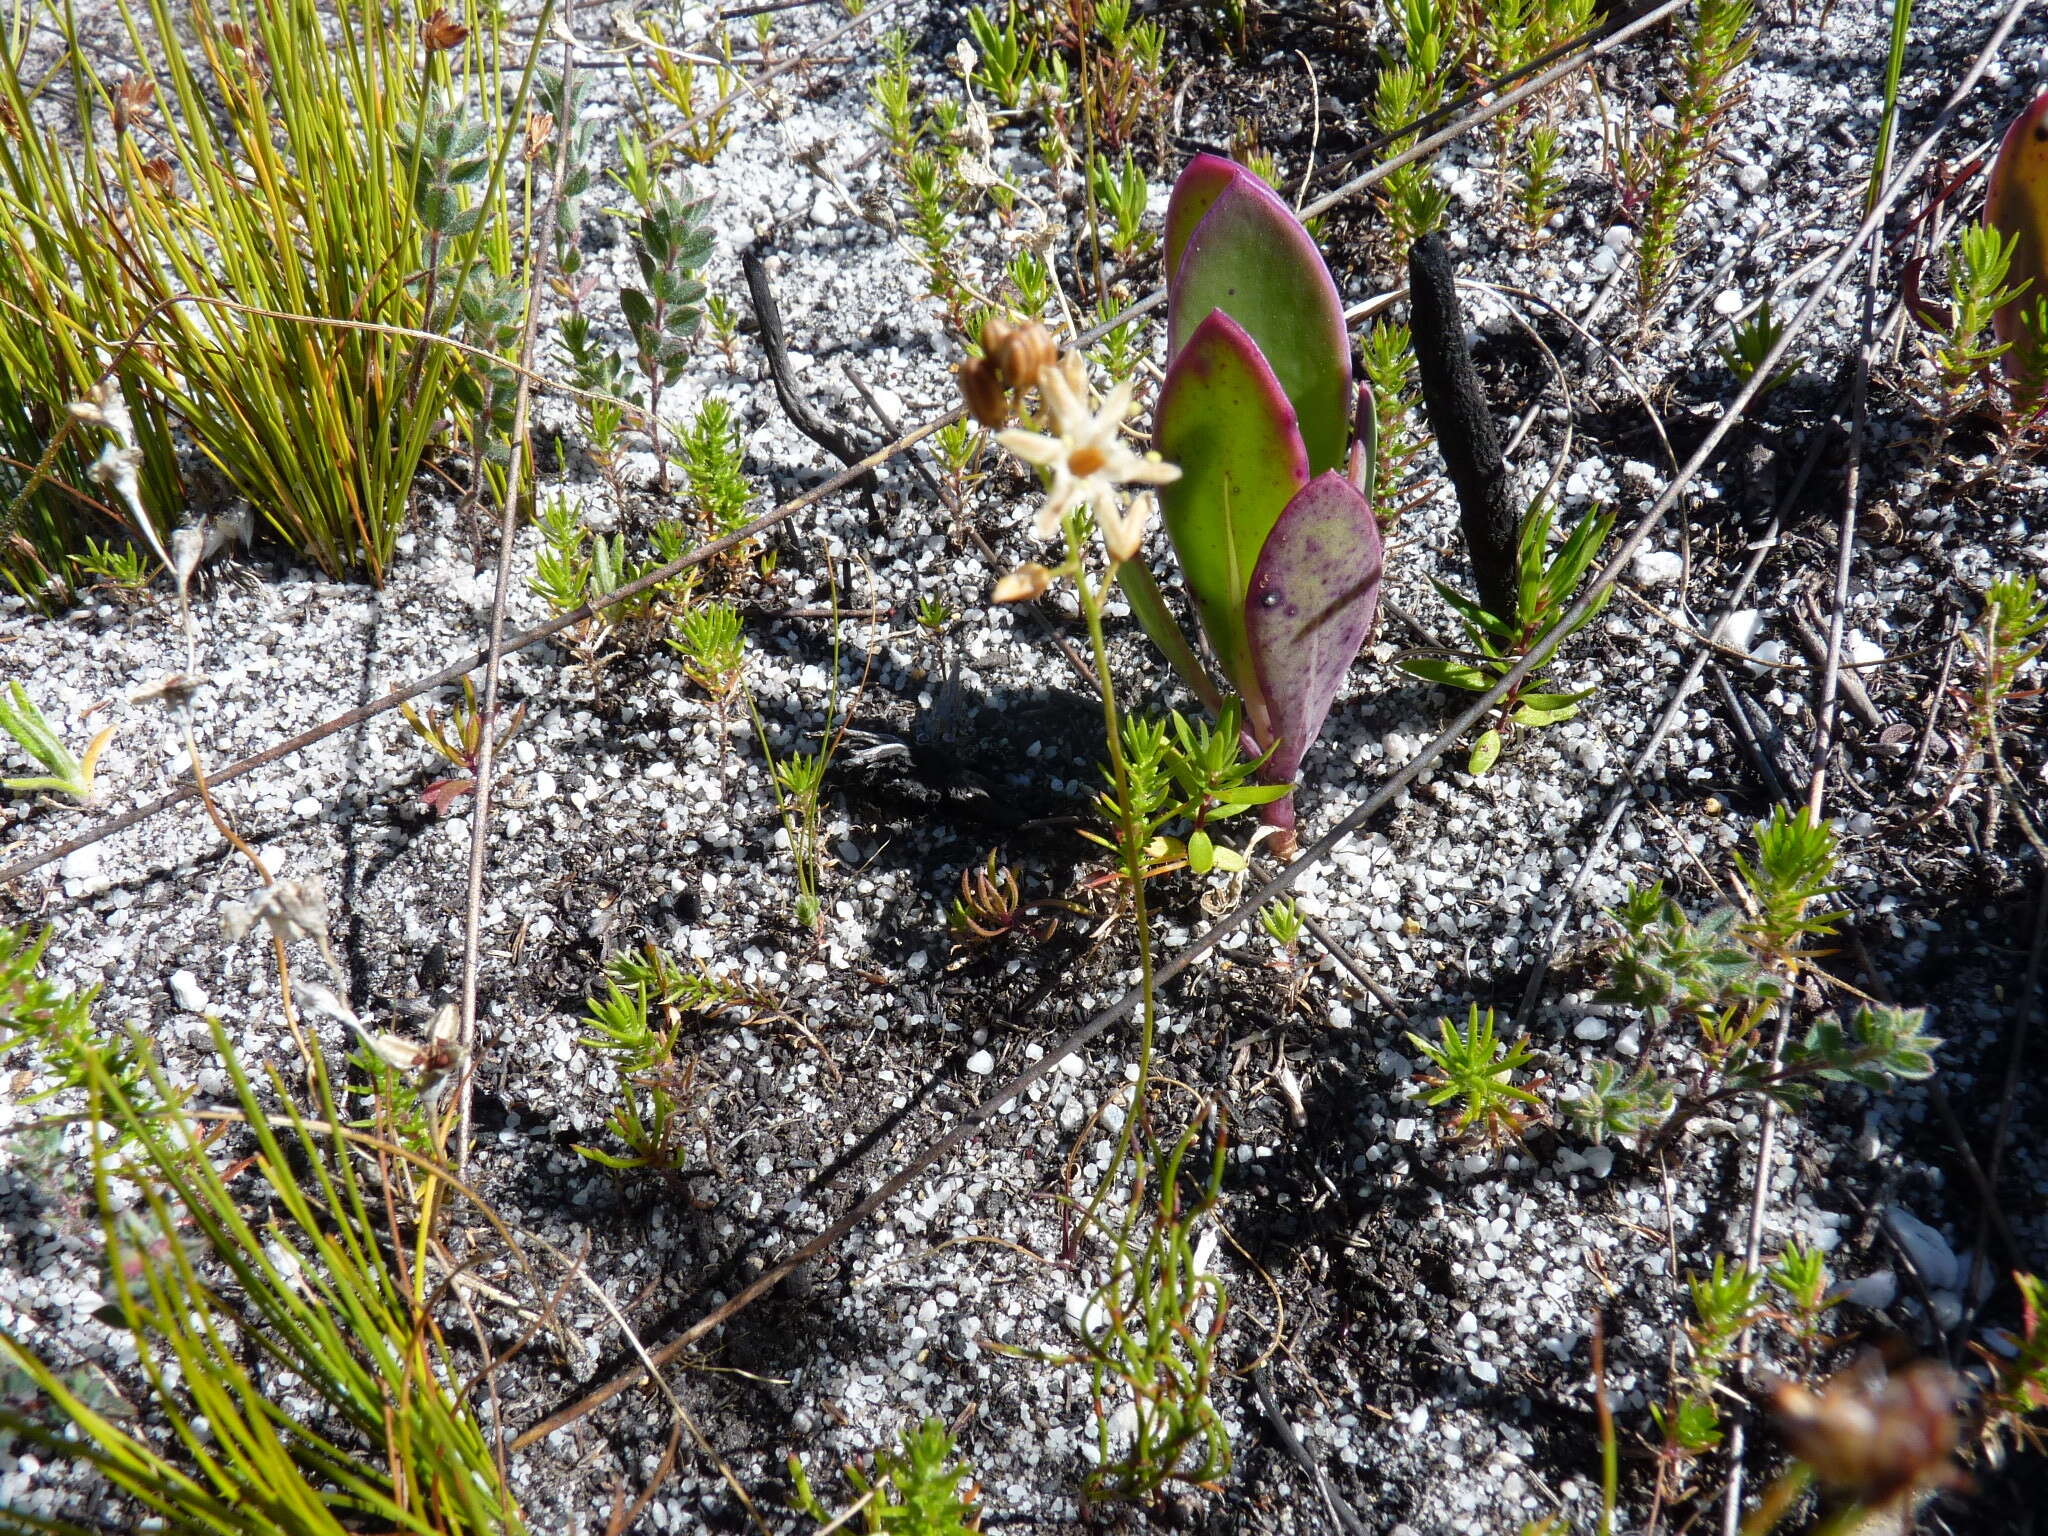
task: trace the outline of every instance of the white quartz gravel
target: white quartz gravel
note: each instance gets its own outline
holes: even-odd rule
[[[1628,884],[1667,876],[1703,903],[1759,804],[1716,697],[1693,694],[1598,854],[1590,837],[1683,672],[1685,635],[1617,599],[1555,665],[1559,685],[1596,689],[1579,719],[1514,737],[1496,770],[1475,782],[1454,751],[1296,888],[1301,901],[1409,1011],[1390,1018],[1311,945],[1299,977],[1212,955],[1169,993],[1161,1041],[1170,1073],[1226,1096],[1235,1148],[1213,1261],[1236,1301],[1228,1358],[1246,1365],[1285,1329],[1274,1379],[1301,1438],[1346,1499],[1394,1536],[1499,1530],[1598,1499],[1589,1421],[1587,1339],[1596,1312],[1608,1319],[1610,1391],[1630,1435],[1644,1435],[1682,1315],[1683,1275],[1741,1244],[1759,1120],[1742,1106],[1689,1142],[1669,1181],[1547,1131],[1502,1158],[1450,1143],[1418,1092],[1409,1031],[1488,1000],[1563,1085],[1600,1057],[1682,1067],[1685,1044],[1598,1010],[1587,962]],[[1001,832],[830,804],[824,934],[810,945],[786,921],[793,866],[749,725],[720,715],[659,651],[590,679],[562,651],[508,657],[504,685],[529,713],[504,769],[485,901],[479,1178],[512,1218],[568,1249],[594,1243],[593,1273],[644,1321],[724,1295],[845,1207],[811,1182],[846,1156],[859,1192],[1128,983],[1128,952],[1044,966],[1022,945],[954,971],[942,911]],[[960,1419],[991,1512],[1037,1524],[1068,1522],[1094,1437],[1084,1378],[1004,1351],[1066,1348],[1089,1330],[1095,1248],[1068,1253],[1064,1195],[1086,1195],[1125,1114],[1134,1040],[1114,1030],[1005,1105],[989,1126],[719,1344],[740,1378],[686,1374],[736,1471],[758,1491],[796,1448],[816,1472],[929,1412]],[[1713,354],[1730,318],[1769,293],[1784,316],[1812,278],[1777,286],[1854,224],[1884,22],[1861,8],[1768,31],[1658,337],[1637,348],[1625,277],[1632,242],[1600,180],[1592,97],[1564,97],[1576,190],[1550,241],[1529,251],[1495,242],[1489,152],[1479,139],[1443,157],[1460,260],[1489,279],[1533,289],[1625,348],[1692,442],[1727,391]],[[713,284],[745,311],[736,251],[763,238],[802,378],[820,409],[878,442],[844,361],[918,421],[950,406],[952,349],[904,253],[800,163],[812,145],[855,197],[884,182],[863,88],[876,43],[862,34],[831,64],[736,106],[739,137],[695,184],[717,200]],[[468,811],[441,822],[417,798],[435,764],[394,713],[225,786],[220,800],[278,873],[325,883],[353,1004],[379,1027],[411,1031],[459,965]],[[253,882],[189,807],[71,855],[10,891],[15,918],[51,924],[53,973],[102,988],[101,1018],[142,1023],[182,1078],[222,1093],[200,1014],[218,1019],[252,1062],[289,1061],[267,948],[224,942],[218,912]],[[315,724],[476,645],[490,592],[449,509],[430,498],[381,591],[265,564],[204,598],[199,740],[216,766]],[[960,614],[941,653],[906,620],[844,625],[838,683],[909,732],[931,718],[951,666],[982,738],[1006,740],[1073,683],[1038,625],[986,602],[994,571],[901,460],[885,469],[875,512],[842,495],[797,522],[768,604],[828,605],[824,558],[856,573],[847,605],[942,599]],[[1883,1225],[1951,1322],[1972,1232],[1915,1094],[1871,1105],[1850,1090],[1783,1124],[1767,1179],[1766,1248],[1800,1237],[1828,1250],[1850,1314],[1915,1327],[1923,1314],[1865,1204],[1884,1185]],[[690,1037],[712,1142],[677,1188],[611,1179],[570,1149],[601,1134],[616,1076],[577,1040],[602,957],[650,941],[778,997],[803,1026],[719,1018]],[[1895,454],[1882,494],[1893,536],[1858,543],[1850,659],[1902,649],[2002,569],[2048,567],[2048,482],[2021,464],[1994,490]],[[116,724],[100,773],[113,811],[163,791],[183,769],[179,738],[159,710],[126,701],[184,661],[169,609],[90,602],[48,621],[0,602],[5,658],[67,740]],[[1987,1074],[2008,1018],[1980,968],[1990,897],[1914,885],[1874,817],[1902,825],[1874,756],[1859,748],[1842,794],[1845,895],[1896,975],[1941,962],[1940,1028]],[[63,1195],[16,1179],[0,1193],[11,1249],[0,1279],[0,1322],[41,1348],[118,1367],[126,1344],[98,1323],[97,1240]],[[1303,770],[1303,840],[1312,841],[1436,733],[1455,703],[1393,672],[1398,635],[1382,631]],[[607,1419],[618,1439],[564,1432],[514,1468],[536,1530],[596,1529],[616,1478],[644,1477],[667,1426],[637,1397]],[[1750,495],[1731,459],[1633,567],[1654,603],[1706,627],[1757,523],[1731,525],[1718,504]],[[707,348],[669,399],[679,418],[713,393],[733,402],[762,508],[836,468],[777,408],[751,337],[732,372]],[[823,623],[793,619],[750,626],[750,679],[779,751],[810,744],[835,681]],[[1652,438],[1609,454],[1543,420],[1518,456],[1533,489],[1557,467],[1565,506],[1616,505],[1626,526],[1670,476]],[[1216,1507],[1272,1530],[1321,1529],[1320,1502],[1273,1442],[1247,1384],[1218,1386],[1242,1466]],[[1759,662],[1789,660],[1785,593],[1832,560],[1835,507],[1814,504],[1749,602],[1716,636]],[[1399,525],[1388,590],[1426,624],[1451,632],[1428,578],[1459,579],[1452,504],[1441,487]],[[1988,5],[1931,0],[1907,73],[1910,137],[1987,25]],[[560,1402],[618,1347],[593,1309],[579,1360],[528,1353],[507,1396],[521,1425]],[[1099,718],[1015,747],[1019,774],[1090,788]],[[1971,124],[1984,135],[2032,92],[2048,21],[2024,21]],[[716,1472],[686,1458],[642,1528],[692,1531],[729,1508]],[[0,858],[45,846],[80,825],[75,813],[19,798],[0,810]],[[1023,483],[997,474],[977,504],[1005,562],[1029,556]],[[1756,664],[1735,680],[1800,745],[1806,678]],[[1190,82],[1181,130],[1229,138],[1228,65]],[[76,1499],[32,1455],[0,1451],[0,1501]],[[913,4],[925,91],[957,90],[937,65],[958,20]],[[1042,839],[1017,856],[1032,892],[1062,895],[1086,849],[1049,859]],[[1151,699],[1180,700],[1120,617],[1118,672]],[[1543,1010],[1512,1018],[1528,965],[1556,927],[1563,940]],[[1577,352],[1579,403],[1636,409],[1597,353]],[[1830,374],[1857,317],[1847,290],[1804,353]],[[1864,675],[1893,720],[1915,726],[1925,681]],[[531,529],[519,538],[510,622],[538,623]],[[1028,145],[1004,146],[1038,216],[1063,211]],[[1789,481],[1819,395],[1779,417]],[[628,248],[592,240],[602,319]],[[797,47],[837,20],[799,9],[777,20],[779,46]],[[1387,270],[1340,269],[1347,301],[1384,288]],[[2039,1150],[2016,1146],[2008,1176],[2043,1190]],[[1477,297],[1474,324],[1511,342],[1502,302]],[[984,256],[1016,238],[992,220],[962,234]],[[1190,907],[1162,916],[1167,952],[1197,931]],[[574,413],[543,395],[542,423],[568,430]],[[611,122],[621,99],[608,84],[589,110]],[[1958,1104],[1997,1082],[1951,1076]],[[2040,1236],[2044,1200],[2008,1214]],[[317,1027],[336,1061],[349,1044],[331,1021]],[[31,1119],[16,1081],[0,1120]],[[1284,1319],[1244,1243],[1282,1286]],[[1278,1069],[1306,1108],[1297,1130]]]

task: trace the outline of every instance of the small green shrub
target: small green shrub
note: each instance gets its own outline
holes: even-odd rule
[[[273,1073],[264,1100],[217,1023],[213,1044],[229,1081],[232,1110],[201,1113],[168,1080],[149,1043],[133,1031],[100,1032],[90,1021],[91,993],[70,993],[36,976],[43,942],[14,929],[0,935],[0,1049],[25,1046],[91,1132],[91,1197],[108,1265],[103,1319],[126,1336],[151,1397],[144,1415],[104,1406],[22,1336],[0,1331],[0,1357],[28,1386],[0,1400],[0,1428],[50,1460],[89,1466],[163,1529],[192,1536],[327,1536],[371,1528],[414,1536],[515,1536],[526,1528],[438,1315],[446,1300],[406,1250],[386,1246],[411,1212],[365,1176],[364,1138],[346,1129],[322,1064],[313,1061],[312,1114],[301,1113]],[[21,1536],[61,1529],[22,1509],[0,1509],[0,1532]]]
[[[1740,99],[1739,72],[1753,49],[1753,0],[1700,0],[1692,27],[1680,49],[1681,79],[1673,95],[1671,126],[1652,126],[1637,142],[1614,152],[1623,207],[1636,229],[1638,310],[1645,330],[1669,287],[1674,264],[1682,249],[1685,217],[1702,192],[1701,183],[1727,114]]]
[[[497,296],[510,272],[512,225],[504,184],[527,79],[501,77],[496,24],[480,10],[442,29],[416,29],[382,10],[352,11],[340,25],[313,0],[197,0],[189,17],[164,0],[120,13],[135,71],[119,81],[101,75],[59,11],[77,132],[96,144],[113,124],[112,152],[65,164],[46,153],[15,153],[0,201],[0,223],[29,231],[14,249],[51,293],[44,315],[74,377],[85,335],[118,336],[139,328],[144,343],[121,358],[119,379],[134,403],[148,499],[173,484],[159,428],[164,412],[178,416],[198,447],[289,543],[330,573],[382,577],[410,504],[413,476],[427,447],[453,424],[470,441],[495,392],[464,355],[432,341],[298,318],[363,321],[500,344]],[[174,502],[151,508],[168,522]]]
[[[860,1528],[874,1536],[978,1536],[981,1516],[974,1499],[978,1491],[969,1465],[960,1459],[955,1439],[942,1420],[934,1417],[903,1431],[899,1452],[877,1451],[872,1475],[850,1464],[843,1471],[854,1501],[867,1500],[859,1509]],[[837,1526],[853,1512],[834,1519],[816,1496],[800,1458],[794,1452],[787,1458],[798,1509],[813,1518]]]
[[[1475,1134],[1484,1144],[1497,1146],[1519,1138],[1542,1113],[1542,1100],[1530,1087],[1514,1082],[1514,1073],[1525,1070],[1531,1059],[1526,1038],[1504,1047],[1497,1035],[1493,1010],[1471,1005],[1462,1028],[1447,1018],[1439,1019],[1439,1040],[1434,1044],[1411,1031],[1407,1037],[1436,1070],[1423,1078],[1428,1087],[1422,1098],[1431,1106],[1456,1105],[1450,1128],[1455,1135]]]

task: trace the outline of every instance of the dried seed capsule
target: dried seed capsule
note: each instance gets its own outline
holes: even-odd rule
[[[1009,421],[1010,403],[1008,392],[994,365],[987,357],[966,360],[961,366],[958,375],[961,393],[969,411],[976,421],[991,429],[1000,429]]]
[[[983,339],[984,351],[994,359],[1004,379],[1015,389],[1026,389],[1036,385],[1045,369],[1056,364],[1059,356],[1057,345],[1043,326],[1034,320],[1020,327],[1003,326],[1000,340],[992,345],[985,327]]]

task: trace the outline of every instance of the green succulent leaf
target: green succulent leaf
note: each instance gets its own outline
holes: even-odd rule
[[[1376,617],[1382,571],[1382,547],[1378,523],[1361,493],[1333,470],[1315,478],[1290,501],[1261,551],[1247,596],[1245,619],[1248,645],[1268,709],[1268,732],[1260,743],[1273,749],[1266,776],[1284,783],[1293,782],[1307,748],[1315,739]]]
[[[1436,657],[1412,657],[1403,659],[1398,663],[1402,670],[1426,682],[1473,692],[1484,692],[1492,686],[1493,678],[1480,668],[1467,663]]]
[[[1242,166],[1218,156],[1203,153],[1191,161],[1177,180],[1169,202],[1165,225],[1164,272],[1169,286],[1177,276],[1182,255],[1193,232],[1221,194],[1244,172]]]
[[[1578,712],[1578,704],[1594,690],[1588,689],[1570,693],[1535,693],[1523,695],[1512,717],[1516,724],[1531,727],[1544,726],[1574,717]]]
[[[1242,328],[1265,359],[1296,414],[1312,477],[1345,466],[1351,426],[1350,350],[1341,300],[1316,243],[1287,204],[1251,172],[1232,166],[1233,176],[1217,191],[1180,252],[1169,288],[1169,359],[1176,359],[1216,311],[1226,314]],[[1188,194],[1185,207],[1191,212],[1220,173],[1204,165]]]
[[[1155,413],[1155,447],[1183,473],[1160,491],[1162,514],[1203,628],[1226,675],[1244,698],[1255,726],[1265,713],[1246,639],[1244,608],[1253,572],[1271,532],[1293,496],[1312,478],[1294,411],[1255,342],[1231,316],[1217,311],[1204,320],[1170,365]]]

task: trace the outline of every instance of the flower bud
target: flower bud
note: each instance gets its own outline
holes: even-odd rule
[[[984,357],[971,359],[961,365],[958,376],[961,392],[970,414],[981,424],[992,429],[1000,429],[1009,421],[1010,403],[1008,392],[990,359]]]
[[[1154,499],[1150,493],[1139,493],[1122,513],[1105,515],[1099,506],[1097,513],[1106,549],[1112,560],[1121,563],[1135,559],[1142,549],[1146,531],[1154,510]]]
[[[1035,562],[1025,562],[1000,579],[992,592],[992,601],[1000,604],[1034,600],[1048,590],[1052,581],[1052,572],[1046,567]]]

